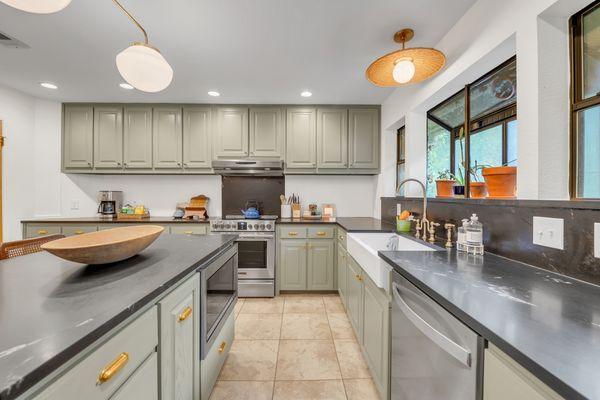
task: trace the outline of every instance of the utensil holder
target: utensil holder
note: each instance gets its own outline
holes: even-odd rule
[[[281,218],[291,219],[292,217],[292,205],[288,204],[284,204],[286,205],[281,205]]]
[[[295,203],[291,205],[292,207],[292,218],[295,219],[299,219],[302,217],[301,212],[301,205],[297,203]]]

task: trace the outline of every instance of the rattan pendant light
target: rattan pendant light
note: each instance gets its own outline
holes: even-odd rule
[[[385,55],[373,62],[366,70],[366,76],[369,81],[378,86],[390,87],[393,86],[401,86],[423,81],[433,76],[442,69],[445,63],[445,56],[441,51],[431,48],[405,48],[405,43],[411,40],[414,36],[414,31],[411,29],[404,29],[395,33],[394,37],[394,41],[402,44],[402,49]]]

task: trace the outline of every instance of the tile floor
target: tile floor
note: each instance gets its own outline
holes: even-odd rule
[[[337,295],[303,295],[284,295],[271,299],[240,299],[236,305],[235,340],[209,400],[338,400],[380,400],[340,299]]]

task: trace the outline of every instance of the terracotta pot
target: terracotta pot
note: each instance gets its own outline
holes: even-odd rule
[[[436,180],[436,193],[437,197],[452,197],[453,195],[453,187],[456,182],[455,180]]]
[[[484,182],[471,182],[470,185],[470,197],[473,198],[485,198],[486,196],[486,183]]]
[[[485,168],[481,171],[485,181],[490,199],[491,198],[515,198],[516,194],[516,181],[517,167],[511,166],[506,166],[504,167],[495,167]]]

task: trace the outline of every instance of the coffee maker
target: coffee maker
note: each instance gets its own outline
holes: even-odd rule
[[[123,195],[122,191],[99,191],[98,196],[98,200],[99,204],[98,208],[98,212],[100,219],[113,219],[117,217],[117,212],[121,209],[123,201]]]

